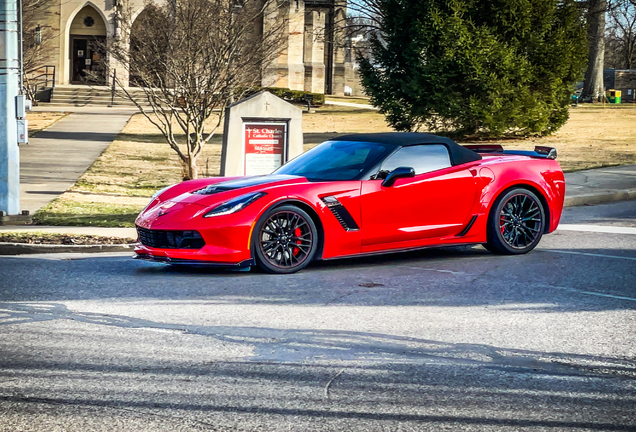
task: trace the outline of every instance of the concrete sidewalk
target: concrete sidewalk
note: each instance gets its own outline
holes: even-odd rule
[[[611,202],[632,199],[636,199],[636,165],[627,165],[627,166],[593,169],[568,173],[565,174],[566,184],[566,196],[565,205],[569,207],[583,205],[591,205]]]
[[[57,122],[50,127],[38,133],[30,139],[30,144],[20,146],[20,210],[27,210],[32,214],[74,185],[77,180],[115,138],[135,111],[128,109],[92,107],[81,112],[75,112]],[[76,107],[54,109],[54,111],[78,111]]]
[[[353,103],[336,101],[326,100],[325,105],[343,106],[346,107],[364,109],[372,110],[377,111],[380,109],[370,104],[365,104]]]

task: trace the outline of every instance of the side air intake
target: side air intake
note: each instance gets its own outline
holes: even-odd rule
[[[347,210],[335,197],[332,196],[322,197],[322,200],[336,218],[343,228],[347,231],[356,231],[360,229],[351,215]]]

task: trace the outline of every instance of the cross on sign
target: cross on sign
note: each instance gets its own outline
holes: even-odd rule
[[[265,103],[266,111],[268,111],[268,107],[270,104],[266,101]]]

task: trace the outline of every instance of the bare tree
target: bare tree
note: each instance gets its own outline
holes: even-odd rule
[[[55,14],[55,10],[54,6],[59,3],[59,0],[22,0],[22,23],[23,71],[25,72],[23,76],[25,90],[30,99],[33,99],[33,93],[34,89],[30,84],[29,79],[30,75],[28,72],[42,66],[48,60],[48,56],[59,32],[47,24],[48,20],[48,15]]]
[[[363,34],[367,32],[375,32],[379,31],[383,20],[384,19],[382,10],[379,5],[381,1],[377,0],[349,0],[347,3],[347,8],[348,18],[347,27],[350,33],[359,34]]]
[[[614,0],[614,6],[609,10],[606,38],[606,55],[605,66],[610,68],[625,69],[633,69],[636,65],[636,0]]]
[[[216,132],[221,124],[225,107],[242,96],[260,81],[264,69],[278,53],[285,23],[278,19],[279,4],[274,0],[170,0],[162,6],[149,4],[134,23],[130,23],[129,11],[123,11],[121,39],[106,48],[110,58],[127,71],[131,81],[143,90],[144,99],[139,101],[121,78],[116,80],[121,93],[135,104],[151,123],[159,129],[172,149],[178,154],[184,170],[184,179],[193,179],[198,177],[197,159],[205,145]],[[179,144],[176,134],[185,134],[185,144]],[[215,121],[208,127],[206,121],[214,115]]]

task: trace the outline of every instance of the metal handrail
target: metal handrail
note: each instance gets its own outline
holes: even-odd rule
[[[40,72],[44,68],[44,72],[37,75],[28,79],[30,86],[35,86],[35,90],[44,83],[43,87],[48,87],[55,88],[55,65],[45,65],[26,72],[25,71],[25,75],[31,74],[36,72]],[[49,82],[52,84],[49,86]],[[49,71],[52,70],[52,72]]]

